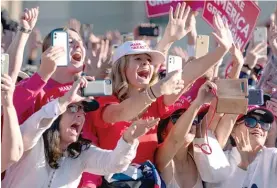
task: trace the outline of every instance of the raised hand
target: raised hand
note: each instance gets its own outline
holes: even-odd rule
[[[32,30],[34,28],[37,21],[37,20],[39,13],[39,7],[35,8],[27,9],[25,9],[21,16],[20,22],[23,28],[28,30]]]
[[[109,40],[101,40],[100,45],[101,46],[97,49],[89,49],[87,53],[88,59],[86,69],[85,71],[87,75],[98,77],[102,75],[108,74],[108,72],[111,68],[112,64],[111,59],[111,51],[109,45]]]
[[[3,76],[2,74],[1,83],[1,105],[6,106],[4,107],[8,107],[13,106],[13,95],[15,87],[15,85],[12,80],[11,77],[5,74]]]
[[[57,67],[57,64],[65,54],[65,49],[62,47],[55,46],[51,46],[44,52],[43,53],[41,57],[41,64],[38,72],[44,81],[48,81],[48,80],[52,75],[55,71]]]
[[[79,33],[80,33],[81,29],[81,25],[80,21],[79,21],[76,19],[70,19],[68,23],[68,27],[73,29]]]
[[[237,149],[240,154],[241,158],[241,162],[238,166],[245,170],[246,170],[248,166],[254,161],[249,159],[249,154],[252,150],[252,147],[250,143],[249,132],[249,131],[246,127],[244,130],[240,132],[240,135],[238,135],[234,136],[234,137],[236,144]],[[239,126],[243,126],[245,125],[241,125]]]
[[[229,28],[228,23],[223,23],[223,21],[221,17],[218,14],[214,16],[214,18],[215,32],[212,33],[215,38],[216,42],[222,47],[228,51],[229,51],[232,46],[233,42],[233,38],[231,32]]]
[[[230,52],[233,58],[233,61],[238,64],[243,65],[244,63],[244,58],[242,53],[238,45],[233,44],[230,50]]]
[[[259,42],[261,43],[256,44],[252,49],[248,50],[246,57],[245,64],[247,64],[250,68],[254,68],[256,65],[259,59],[260,60],[265,60],[263,61],[267,60],[267,56],[265,55],[260,54],[265,50],[266,50],[267,46],[268,45],[264,42]]]
[[[206,83],[201,86],[198,92],[197,98],[195,100],[201,104],[201,105],[205,103],[210,103],[215,96],[213,92],[212,91],[212,90],[216,91],[217,90],[217,86],[213,82],[207,81]]]
[[[134,140],[145,134],[152,128],[156,125],[157,125],[160,119],[148,118],[150,119],[143,120],[141,119],[132,123],[132,125],[125,131],[123,135],[123,139],[128,143],[133,143]]]
[[[83,101],[87,99],[86,97],[82,97],[81,94],[81,90],[79,89],[87,87],[88,81],[88,80],[93,81],[94,79],[93,77],[87,76],[83,76],[85,77],[81,77],[76,81],[74,83],[70,90],[62,97],[69,103],[67,104],[75,103]],[[93,99],[93,97],[90,97],[90,99]]]
[[[187,33],[191,31],[192,28],[190,28],[191,24],[187,24],[190,11],[190,7],[188,5],[186,9],[186,3],[182,3],[182,6],[179,2],[174,13],[173,15],[173,9],[171,6],[169,13],[169,21],[167,27],[166,27],[164,36],[168,41],[173,42],[174,42],[183,38]]]
[[[277,18],[275,17],[273,21],[271,23],[269,31],[269,44],[271,48],[274,55],[277,56],[277,25],[275,21],[274,20],[277,20]]]
[[[169,95],[174,94],[176,95],[180,93],[184,88],[184,82],[183,80],[179,78],[181,73],[181,70],[177,70],[179,71],[174,71],[170,73],[164,78],[161,80],[156,84],[152,86],[152,89],[156,97],[164,95]]]

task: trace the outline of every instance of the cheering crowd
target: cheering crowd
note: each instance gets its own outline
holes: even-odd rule
[[[196,20],[197,13],[184,3],[179,3],[176,8],[169,9],[169,21],[160,40],[155,45],[156,38],[138,35],[136,27],[131,38],[121,35],[119,31],[109,31],[102,36],[96,36],[90,30],[75,19],[71,19],[66,26],[54,28],[42,41],[39,30],[35,28],[39,15],[39,7],[24,10],[17,25],[2,21],[2,33],[1,52],[9,55],[9,74],[3,74],[1,80],[1,156],[2,188],[56,188],[60,187],[81,188],[110,188],[114,187],[133,188],[269,188],[277,188],[277,93],[277,65],[277,8],[270,18],[270,22],[266,25],[268,41],[255,43],[252,37],[243,53],[234,43],[228,24],[223,21],[219,15],[214,16],[215,29],[211,34],[217,45],[202,57],[195,57],[197,35]],[[233,80],[247,78],[249,87],[262,89],[264,93],[264,105],[249,105],[246,114],[236,113],[216,113],[218,98],[216,80],[225,79]],[[81,91],[89,85],[92,80],[112,80],[112,95],[84,97]],[[59,66],[67,50],[60,46],[52,46],[52,33],[58,31],[66,31],[68,35],[68,50],[69,62],[68,66]],[[167,73],[167,59],[169,55],[181,56],[182,60],[182,69]],[[179,47],[170,48],[175,42],[186,36],[188,37],[186,50]],[[25,46],[28,47],[28,62],[23,66]],[[225,71],[220,68],[222,64],[228,65]],[[151,24],[142,24],[146,27]],[[42,53],[38,58],[40,49]]]

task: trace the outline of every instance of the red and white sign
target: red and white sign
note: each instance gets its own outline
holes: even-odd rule
[[[148,19],[149,18],[162,16],[168,14],[171,6],[172,6],[174,10],[179,2],[181,3],[184,2],[184,0],[148,0],[145,3],[146,11]],[[204,7],[204,1],[200,1],[188,0],[190,1],[185,1],[186,2],[188,6],[190,6],[192,10],[196,10]]]
[[[219,14],[221,18],[222,18],[224,22],[228,21],[229,26],[232,33],[235,44],[238,44],[243,50],[252,35],[253,30],[255,29],[256,23],[260,13],[260,9],[254,2],[250,1],[234,0],[230,1],[222,0],[214,0],[212,1],[205,1],[203,12],[203,17],[205,21],[213,27],[214,27],[213,19],[214,15]]]

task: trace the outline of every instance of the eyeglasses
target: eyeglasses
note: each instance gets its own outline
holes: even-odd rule
[[[68,111],[72,113],[76,113],[80,111],[84,112],[84,107],[80,105],[74,104],[72,104],[67,107],[67,111]]]
[[[266,123],[262,121],[258,120],[254,117],[246,117],[244,120],[246,126],[250,128],[255,128],[259,122],[259,125],[260,123],[262,129],[266,131],[269,131],[271,127],[271,124],[270,123]]]
[[[173,124],[176,124],[177,121],[181,115],[182,114],[174,114],[170,116],[170,119]],[[198,125],[200,123],[197,117],[193,120],[192,126],[193,125]]]

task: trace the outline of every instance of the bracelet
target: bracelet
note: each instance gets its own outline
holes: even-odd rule
[[[32,31],[33,30],[27,29],[23,28],[25,27],[18,26],[17,30],[24,33],[30,34]]]
[[[155,98],[155,99],[159,98],[158,97],[157,98],[153,91],[151,86],[150,85],[150,90],[152,94]]]

